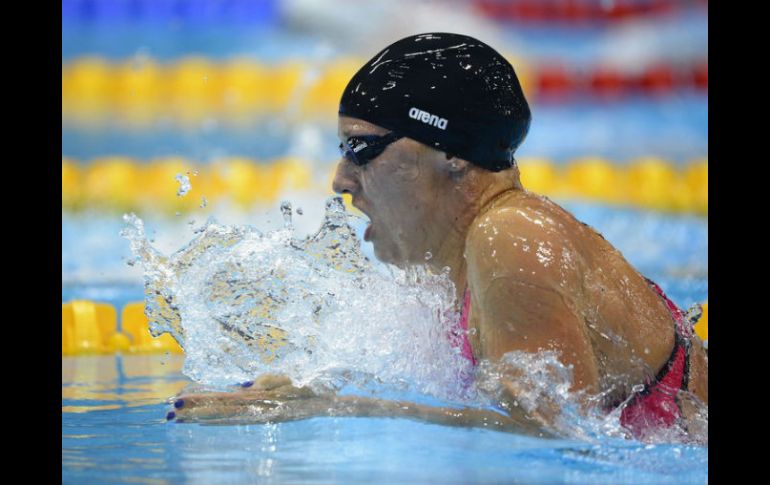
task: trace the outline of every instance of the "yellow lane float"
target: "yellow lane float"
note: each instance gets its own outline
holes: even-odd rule
[[[602,158],[581,158],[572,161],[566,168],[563,183],[567,196],[584,198],[612,203],[620,202],[622,194],[621,188],[622,174],[618,170],[617,166]]]
[[[159,352],[183,353],[182,349],[169,334],[164,334],[157,338],[151,336],[143,303],[130,303],[125,306],[121,316],[122,332],[117,332],[117,312],[113,305],[82,300],[75,300],[62,304],[62,355],[74,355],[107,354],[117,352],[136,353]]]
[[[144,312],[145,307],[144,302],[136,302],[125,305],[122,312],[121,321],[123,332],[131,338],[130,352],[135,353],[167,352],[181,354],[183,350],[170,334],[166,333],[154,338],[149,331],[149,322]]]
[[[62,355],[85,354],[101,354],[110,353],[115,350],[111,345],[111,339],[117,332],[117,318],[115,308],[108,304],[77,300],[62,304]]]
[[[696,333],[704,342],[708,340],[708,301],[701,305],[703,312],[699,320],[696,324],[694,328]]]
[[[139,185],[141,165],[126,157],[107,157],[94,161],[86,170],[84,180],[84,199],[86,204],[92,207],[125,210],[131,208],[134,204],[135,198],[140,191]]]
[[[626,189],[630,200],[634,205],[662,210],[673,210],[675,207],[673,194],[675,190],[682,190],[684,187],[678,183],[676,170],[663,160],[655,157],[646,157],[635,160],[626,170]]]
[[[708,212],[708,160],[704,158],[693,162],[686,168],[684,175],[685,182],[687,189],[692,195],[692,208],[698,213],[706,215]]]
[[[75,161],[67,158],[62,158],[62,207],[72,208],[76,209],[80,207],[82,200],[84,191],[80,167]]]
[[[83,163],[62,157],[62,207],[66,210],[79,210],[85,207],[121,211],[144,209],[172,214],[194,210],[211,202],[229,199],[244,211],[257,204],[270,206],[287,192],[330,189],[336,167],[336,161],[329,162],[320,177],[314,176],[315,162],[289,157],[263,162],[243,157],[229,157],[202,164],[178,157],[167,157],[144,162],[124,157],[106,157]],[[658,158],[642,158],[624,167],[599,157],[582,157],[560,166],[541,158],[523,158],[519,161],[522,183],[526,189],[552,197],[594,200],[609,204],[682,213],[708,214],[708,159],[698,159],[682,168]],[[177,178],[178,174],[188,178],[191,186],[187,194],[177,195],[181,185]]]
[[[555,167],[549,160],[541,158],[533,158],[522,158],[518,163],[522,185],[529,190],[538,193],[553,195],[560,190],[559,183],[560,183],[559,176]]]

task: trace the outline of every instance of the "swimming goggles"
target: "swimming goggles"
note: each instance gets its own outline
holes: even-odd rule
[[[382,154],[388,145],[403,137],[402,135],[391,132],[383,136],[373,135],[366,135],[352,136],[347,139],[345,143],[340,143],[339,148],[342,155],[349,161],[358,166],[364,166],[375,158]]]

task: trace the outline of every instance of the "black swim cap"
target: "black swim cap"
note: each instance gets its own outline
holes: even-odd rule
[[[400,133],[408,137],[492,171],[499,171],[514,165],[513,154],[527,134],[531,119],[531,113],[512,65],[490,46],[469,36],[447,33],[429,33],[407,37],[392,44],[377,54],[358,71],[345,88],[340,103],[339,114],[364,120]]]

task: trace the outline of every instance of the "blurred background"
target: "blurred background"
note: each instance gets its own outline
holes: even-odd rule
[[[344,86],[360,65],[389,43],[415,33],[445,31],[468,34],[492,45],[510,60],[519,75],[534,115],[530,134],[517,153],[525,187],[552,197],[615,244],[640,271],[658,282],[680,306],[704,301],[708,298],[708,2],[700,0],[368,0],[62,0],[62,302],[84,299],[108,303],[117,308],[143,299],[142,272],[133,263],[127,241],[119,236],[123,213],[134,212],[145,221],[149,237],[160,250],[169,253],[179,249],[210,216],[226,224],[252,224],[263,230],[281,226],[280,202],[287,199],[303,213],[294,217],[299,237],[318,228],[338,155],[336,129],[337,105]]]

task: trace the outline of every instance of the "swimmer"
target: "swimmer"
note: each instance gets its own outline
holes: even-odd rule
[[[401,267],[425,263],[438,272],[446,267],[458,293],[457,309],[468,332],[463,354],[473,362],[497,362],[508,352],[555,352],[573,374],[572,390],[610,411],[622,405],[621,423],[635,438],[676,423],[687,425],[694,398],[708,405],[707,355],[688,318],[650,281],[637,272],[607,240],[554,202],[523,187],[514,154],[528,132],[532,115],[512,65],[495,50],[477,39],[457,34],[435,33],[412,36],[398,41],[379,52],[355,74],[342,94],[337,128],[342,152],[333,183],[334,192],[351,195],[353,204],[371,219],[363,237],[372,243],[377,259]],[[281,376],[263,376],[239,392],[179,396],[172,418],[210,422],[241,416],[248,422],[284,421],[315,416],[405,416],[433,422],[545,435],[553,433],[557,410],[547,407],[526,411],[514,404],[522,391],[514,376],[503,380],[501,404],[507,415],[479,409],[452,409],[350,396],[317,395]]]

